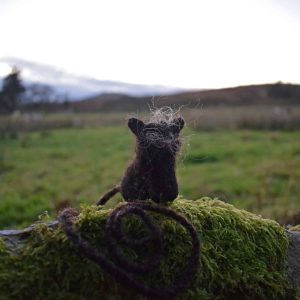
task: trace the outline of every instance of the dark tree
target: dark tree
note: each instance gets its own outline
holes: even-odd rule
[[[17,109],[20,104],[22,95],[25,91],[25,88],[22,83],[20,77],[20,72],[17,68],[13,68],[10,74],[5,77],[3,81],[2,90],[0,94],[0,111],[3,112],[7,113],[12,112]]]

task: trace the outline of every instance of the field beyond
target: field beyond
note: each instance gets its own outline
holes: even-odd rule
[[[64,207],[70,205],[78,207],[82,204],[93,204],[107,190],[120,181],[127,166],[134,154],[134,138],[126,126],[117,125],[109,127],[50,130],[34,132],[25,132],[10,136],[1,136],[0,141],[0,228],[14,228],[28,225],[40,219],[56,218],[57,212]],[[222,130],[207,132],[186,128],[182,134],[186,137],[182,155],[179,159],[177,171],[181,195],[188,199],[198,199],[204,196],[214,197],[269,218],[273,218],[282,223],[290,223],[296,213],[300,211],[300,131],[292,131]],[[118,195],[107,205],[113,205],[122,198]]]

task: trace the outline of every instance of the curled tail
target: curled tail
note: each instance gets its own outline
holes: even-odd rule
[[[119,185],[116,186],[107,192],[98,200],[96,204],[99,205],[103,205],[111,198],[120,191],[121,186]]]

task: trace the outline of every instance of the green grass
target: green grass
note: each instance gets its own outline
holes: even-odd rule
[[[54,219],[58,210],[66,205],[78,206],[82,203],[93,204],[100,195],[120,181],[127,166],[134,154],[134,137],[124,125],[94,129],[64,129],[45,132],[24,133],[16,137],[3,137],[0,141],[0,228],[25,226],[48,215]],[[225,201],[267,217],[275,218],[280,221],[300,210],[300,142],[300,132],[266,131],[234,131],[196,132],[185,129],[184,134],[191,145],[184,147],[183,154],[179,160],[177,170],[181,195],[188,199],[197,199],[203,196],[217,197]],[[113,205],[122,198],[118,196],[108,205]]]

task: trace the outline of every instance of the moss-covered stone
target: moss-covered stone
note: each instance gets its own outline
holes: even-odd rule
[[[193,223],[199,235],[202,246],[200,267],[196,277],[190,288],[184,295],[180,295],[177,299],[294,299],[293,292],[287,283],[286,268],[286,259],[288,244],[288,238],[284,229],[275,222],[235,208],[220,201],[203,198],[195,201],[179,199],[171,203],[171,208],[180,213]],[[141,296],[119,284],[96,265],[80,255],[60,228],[50,228],[45,225],[37,225],[29,237],[19,249],[12,250],[0,239],[0,299],[106,299],[146,299]],[[184,265],[190,251],[190,239],[182,228],[172,221],[156,214],[152,214],[159,224],[163,232],[164,257],[158,271],[138,279],[152,286],[168,285]],[[83,208],[76,225],[88,240],[95,245],[109,258],[104,240],[104,228],[111,210],[92,206]],[[140,220],[134,217],[128,217],[123,227],[128,234],[142,237],[146,232]],[[134,260],[138,260],[136,253],[124,249],[128,256]],[[149,244],[138,252],[142,255],[149,254]]]
[[[300,231],[300,224],[298,225],[296,225],[288,229],[291,231]]]

